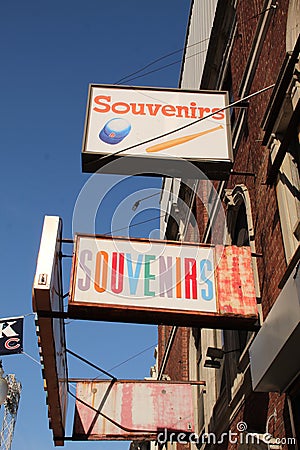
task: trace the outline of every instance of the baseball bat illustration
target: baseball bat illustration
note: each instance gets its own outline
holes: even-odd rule
[[[177,145],[182,144],[199,137],[218,130],[224,128],[222,127],[224,126],[220,125],[218,126],[210,129],[194,134],[170,140],[166,142],[158,144],[155,145],[147,148],[146,151],[150,153],[154,152],[158,152],[169,148]]]

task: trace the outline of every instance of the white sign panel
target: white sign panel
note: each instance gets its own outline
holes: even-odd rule
[[[232,162],[230,131],[230,117],[227,109],[223,110],[228,103],[226,93],[217,91],[197,91],[169,90],[145,88],[136,88],[90,85],[85,134],[83,148],[83,164],[85,169],[85,157],[94,155],[111,155],[118,154],[123,156],[168,159],[176,159],[180,158],[194,162],[200,161],[226,163]]]
[[[192,312],[217,312],[216,291],[214,273],[214,247],[183,244],[176,245],[162,241],[151,242],[144,240],[137,240],[84,236],[77,236],[71,291],[70,305],[76,304],[116,306],[148,310],[176,310]]]

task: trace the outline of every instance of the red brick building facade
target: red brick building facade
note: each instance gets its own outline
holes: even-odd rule
[[[218,214],[213,207],[214,188],[222,201],[225,216],[224,233],[217,233],[227,245],[250,246],[253,256],[253,266],[258,307],[260,311],[260,329],[258,333],[232,330],[209,330],[159,326],[158,369],[173,380],[202,379],[207,380],[206,389],[196,398],[198,448],[243,449],[266,448],[300,449],[300,340],[298,280],[300,225],[300,184],[299,180],[300,144],[300,94],[299,57],[300,1],[296,0],[215,0],[201,2],[194,0],[192,4],[183,62],[180,88],[186,89],[227,90],[232,103],[241,99],[241,103],[230,109],[234,163],[228,178],[223,181],[198,182],[196,193],[189,190],[182,179],[178,196],[191,206],[192,213],[185,224],[182,218],[170,218],[165,238],[214,243],[212,237],[214,227],[222,227],[218,222]],[[205,368],[207,346],[222,348],[224,356],[220,369]],[[245,442],[248,431],[260,437],[256,443]],[[211,432],[215,438],[205,438]],[[295,321],[290,325],[291,315]]]

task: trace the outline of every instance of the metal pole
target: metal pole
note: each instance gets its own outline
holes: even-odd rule
[[[16,420],[21,391],[22,387],[20,382],[17,381],[14,374],[10,374],[5,377],[7,381],[8,385],[8,392],[6,400],[4,404],[4,416],[3,418],[0,436],[0,450],[10,450],[11,448]]]

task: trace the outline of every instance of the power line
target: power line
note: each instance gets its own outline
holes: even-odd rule
[[[41,366],[41,362],[37,360],[29,354],[23,351],[22,350],[21,354],[25,355],[25,356],[40,366]]]
[[[133,78],[130,78],[142,72],[148,68],[165,59],[178,53],[182,52],[182,51],[203,43],[210,40],[210,36],[206,38],[193,44],[188,45],[179,49],[166,54],[154,60],[137,70],[121,78],[113,84],[118,85],[125,82],[126,83],[138,78],[141,78],[152,73],[159,71],[176,64],[182,61],[181,59],[169,64],[167,64],[151,71],[145,73]],[[272,5],[268,8],[263,10],[259,13],[248,18],[241,22],[237,22],[238,25],[242,25],[258,17],[268,11],[272,9],[276,9],[277,5]],[[207,49],[196,53],[185,58],[186,59],[194,57],[201,53],[205,52]]]
[[[119,154],[140,146],[147,144],[156,140],[173,134],[184,129],[185,129],[210,118],[211,117],[221,112],[231,108],[239,104],[274,87],[275,83],[271,85],[244,97],[203,117],[194,121],[170,131],[149,139],[142,142],[125,148],[109,154],[102,156],[91,162],[86,165],[98,163],[97,162],[105,159],[110,158]]]
[[[183,47],[179,49],[171,52],[158,58],[147,64],[141,68],[123,77],[113,84],[119,84],[125,81],[131,81],[126,79],[130,77],[131,77],[141,72],[155,64],[167,58],[183,51],[185,47]],[[198,45],[210,39],[211,38],[206,38],[193,44],[188,45],[186,48],[190,48],[196,45]],[[143,76],[145,75],[140,75]]]
[[[128,226],[124,227],[104,233],[99,233],[103,236],[106,236],[111,234],[114,233],[133,227],[149,222],[160,219],[162,217],[164,217],[164,213],[160,215],[143,221],[138,222],[134,224],[129,224]],[[69,294],[67,293],[62,297],[65,297]],[[70,243],[72,243],[71,242],[67,242]],[[71,241],[74,242],[73,240]],[[33,313],[32,315],[34,315]]]
[[[147,347],[137,353],[136,353],[112,367],[113,368],[108,369],[108,372],[106,372],[107,375],[112,376],[112,375],[107,373],[121,366],[134,359],[152,349],[156,347],[157,343],[156,343],[149,346]],[[27,353],[23,351],[20,353],[22,354],[34,362],[38,365],[41,366],[41,362],[36,359]],[[70,349],[66,350],[66,351],[74,356],[78,357],[78,355],[73,353]],[[98,378],[100,377],[96,377],[95,380]],[[98,371],[100,369],[97,367]],[[101,369],[102,372],[104,370],[102,369]],[[91,364],[90,362],[87,363]],[[82,357],[79,358],[82,359]],[[86,362],[86,361],[87,360],[83,361]]]
[[[157,192],[155,193],[150,195],[139,199],[133,204],[132,209],[134,212],[137,209],[141,202],[154,196],[162,194],[160,193],[162,192]]]
[[[165,215],[159,215],[159,216],[139,222],[135,224],[130,224],[126,227],[121,228],[116,230],[113,230],[109,232],[102,234],[104,233],[100,233],[105,236],[106,236],[110,234],[118,232],[133,227],[149,222],[160,219],[160,218],[164,216]]]
[[[137,353],[136,353],[125,360],[112,367],[113,368],[108,369],[109,372],[121,366],[134,359],[143,354],[151,349],[155,348],[157,345],[157,343],[156,343],[144,349]],[[92,379],[95,380],[99,379],[99,377],[96,377]]]
[[[181,63],[182,60],[180,59],[168,64],[166,64],[158,68],[152,70],[140,75],[133,77],[124,80],[126,83],[145,76],[159,71],[176,64]],[[207,49],[197,52],[192,55],[186,57],[185,59],[188,59],[196,56],[207,51]]]
[[[157,344],[158,343],[156,343],[135,354],[118,364],[109,369],[109,371],[111,371],[125,364],[133,359],[134,359],[139,356],[151,349],[155,348]]]

